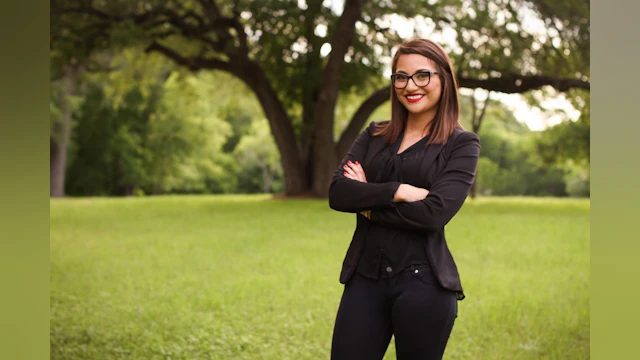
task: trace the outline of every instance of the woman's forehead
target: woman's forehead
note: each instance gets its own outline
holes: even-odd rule
[[[417,70],[425,69],[432,70],[436,70],[436,66],[435,62],[428,58],[422,55],[418,54],[404,54],[399,56],[396,66],[396,72],[401,70],[408,73],[411,73]]]

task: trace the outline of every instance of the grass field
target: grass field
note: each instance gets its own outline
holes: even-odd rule
[[[50,359],[328,359],[334,318],[343,288],[337,278],[355,223],[355,216],[330,210],[325,200],[273,200],[265,196],[173,196],[165,197],[120,199],[53,199],[50,204]],[[446,228],[448,243],[458,265],[467,297],[459,305],[459,313],[444,359],[589,359],[590,204],[588,200],[489,198],[469,201]],[[384,359],[395,359],[393,340]]]

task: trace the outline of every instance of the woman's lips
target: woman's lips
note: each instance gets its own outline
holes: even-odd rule
[[[406,95],[407,100],[411,103],[414,103],[419,101],[425,96],[421,94],[412,94],[410,95]]]

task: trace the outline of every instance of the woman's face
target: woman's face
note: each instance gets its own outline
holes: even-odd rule
[[[412,79],[407,80],[406,85],[403,89],[394,88],[397,96],[399,100],[410,113],[416,115],[423,114],[427,116],[435,116],[441,96],[442,90],[441,79],[439,74],[431,74],[430,76],[420,72],[433,71],[437,71],[435,63],[427,57],[417,54],[403,54],[398,59],[395,73],[409,76],[414,75]],[[421,85],[425,84],[428,79],[428,85],[424,86],[417,86],[416,82]],[[398,84],[398,78],[395,83]],[[413,74],[420,73],[416,75]]]

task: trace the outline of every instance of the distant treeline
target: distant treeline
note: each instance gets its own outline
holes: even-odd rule
[[[86,80],[82,95],[76,98],[66,170],[65,193],[70,196],[121,196],[178,193],[278,193],[284,189],[278,152],[261,109],[253,94],[239,81],[222,73],[206,73],[192,74],[174,71],[168,76],[148,82],[132,79],[117,86],[104,86],[104,80],[98,77]],[[588,158],[562,156],[553,150],[561,141],[570,142],[575,131],[564,128],[578,125],[567,124],[542,132],[535,132],[516,120],[515,116],[501,102],[491,101],[488,107],[479,132],[482,145],[476,188],[478,195],[589,196],[589,173]],[[359,95],[353,94],[341,98],[336,117],[336,134],[347,124],[340,117],[348,117],[361,101],[352,101]],[[469,96],[462,96],[462,124],[470,130],[472,109]],[[60,119],[55,84],[52,84],[51,118],[52,124]],[[388,119],[389,107],[388,101],[374,113],[370,120],[376,121]]]

